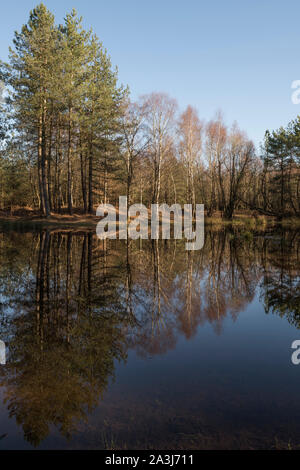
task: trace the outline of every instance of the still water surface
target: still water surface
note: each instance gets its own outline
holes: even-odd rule
[[[291,363],[291,343],[300,337],[300,232],[280,229],[251,232],[236,229],[206,230],[204,249],[197,252],[186,252],[183,243],[172,241],[145,242],[101,241],[90,231],[29,231],[0,230],[0,339],[6,343],[6,365],[0,365],[0,449],[205,449],[228,448],[295,448],[300,446],[300,367]]]

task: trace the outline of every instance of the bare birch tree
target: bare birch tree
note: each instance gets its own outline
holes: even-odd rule
[[[201,156],[202,146],[202,133],[203,125],[199,118],[196,110],[189,105],[186,110],[181,115],[178,122],[179,150],[179,154],[186,171],[186,192],[187,202],[191,204],[195,207],[195,194],[194,177],[195,167]]]
[[[152,192],[152,203],[159,203],[161,184],[161,176],[162,164],[173,142],[174,124],[174,119],[177,108],[177,104],[175,100],[171,98],[166,94],[162,93],[152,93],[152,94],[141,97],[141,103],[145,117],[145,125],[146,137],[149,142],[148,151],[152,166],[153,171]]]

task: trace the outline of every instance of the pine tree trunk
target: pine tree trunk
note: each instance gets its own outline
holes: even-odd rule
[[[71,163],[72,153],[72,145],[71,126],[72,128],[71,121],[71,113],[72,111],[70,109],[69,114],[69,121],[68,142],[67,163],[67,195],[68,211],[71,216],[72,214],[72,167]]]
[[[92,214],[93,212],[93,186],[92,188],[93,180],[93,154],[91,146],[90,145],[89,156],[89,162],[88,160],[89,165],[88,190],[88,210],[89,214]]]
[[[47,188],[46,167],[46,136],[44,119],[45,118],[41,117],[40,122],[39,133],[38,152],[38,156],[40,163],[40,172],[41,184],[40,188],[41,192],[41,197],[43,208],[43,212],[46,217],[49,217],[50,215],[48,196]]]
[[[84,212],[87,213],[87,202],[86,183],[86,166],[85,166],[82,152],[80,152],[80,159],[81,173],[81,177],[82,195],[84,208]]]

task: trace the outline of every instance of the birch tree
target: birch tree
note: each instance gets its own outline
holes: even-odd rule
[[[175,100],[171,98],[166,94],[162,93],[153,93],[142,97],[141,103],[145,117],[145,125],[146,137],[149,142],[148,153],[152,166],[153,175],[152,186],[152,204],[159,204],[161,186],[161,174],[163,161],[171,147],[174,137],[174,121],[177,108],[177,104]]]

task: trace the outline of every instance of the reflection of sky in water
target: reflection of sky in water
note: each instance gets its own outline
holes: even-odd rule
[[[115,381],[109,380],[109,386],[93,413],[88,414],[87,423],[81,423],[68,442],[53,425],[49,436],[41,443],[40,448],[100,448],[105,443],[114,442],[121,446],[139,446],[143,448],[149,443],[159,443],[167,449],[169,441],[174,448],[192,448],[237,447],[273,447],[277,441],[287,444],[291,440],[300,442],[300,404],[298,396],[300,381],[300,368],[291,364],[291,344],[296,339],[300,339],[300,332],[285,317],[265,312],[263,276],[266,272],[266,266],[262,267],[257,258],[251,262],[237,257],[235,261],[236,272],[233,276],[222,267],[222,299],[226,298],[227,308],[220,321],[210,317],[216,303],[209,307],[209,296],[205,290],[212,274],[209,269],[210,265],[201,270],[197,261],[193,266],[193,279],[197,284],[193,291],[198,293],[197,305],[205,315],[197,319],[192,334],[181,329],[181,309],[187,307],[181,292],[184,274],[175,272],[172,281],[174,293],[171,299],[161,296],[161,307],[164,314],[159,329],[155,326],[152,339],[147,329],[140,334],[141,326],[145,313],[151,304],[148,288],[152,281],[151,275],[141,268],[141,276],[136,278],[142,281],[133,288],[132,304],[139,323],[126,328],[129,345],[127,363],[115,361]],[[0,442],[0,448],[30,448],[29,444],[24,442],[22,428],[16,425],[14,418],[9,419],[7,407],[1,398],[0,415],[0,435],[8,434]],[[238,284],[230,292],[230,283],[240,282],[241,273],[249,278],[247,293]],[[267,264],[268,277],[271,272],[277,276],[282,268],[279,262],[270,265],[270,259]],[[163,346],[151,348],[146,342],[155,341],[160,333]],[[118,295],[124,300],[128,292],[122,288],[122,283],[117,282]],[[290,286],[297,289],[298,276],[294,268],[294,276],[290,281]],[[168,269],[164,268],[163,278],[168,292]],[[240,296],[233,302],[230,296],[241,289]],[[240,270],[238,263],[245,263],[245,270]],[[142,282],[149,276],[148,285]]]

